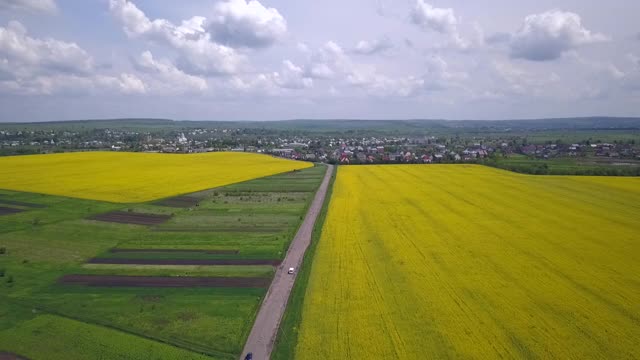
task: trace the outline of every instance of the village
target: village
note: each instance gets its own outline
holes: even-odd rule
[[[52,153],[56,152],[97,150],[141,152],[184,153],[215,152],[219,151],[264,153],[289,159],[336,164],[432,163],[448,163],[475,162],[517,155],[522,155],[532,159],[579,158],[590,157],[640,161],[640,145],[634,141],[594,142],[587,140],[577,143],[567,143],[548,141],[538,144],[529,142],[528,137],[511,135],[502,137],[492,136],[444,136],[440,135],[345,137],[320,134],[301,134],[291,135],[284,132],[234,128],[197,128],[169,131],[136,131],[125,129],[92,129],[88,131],[58,130],[0,130],[0,155]]]

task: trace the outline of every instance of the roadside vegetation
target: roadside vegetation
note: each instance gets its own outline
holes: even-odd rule
[[[315,258],[315,253],[322,234],[322,230],[326,219],[332,196],[336,175],[334,170],[327,192],[325,201],[323,205],[322,210],[317,219],[312,234],[311,243],[306,251],[302,265],[298,270],[296,280],[288,301],[285,313],[281,321],[279,330],[271,357],[272,360],[278,360],[295,359],[295,351],[302,319],[302,310],[307,287],[309,283],[312,265]]]

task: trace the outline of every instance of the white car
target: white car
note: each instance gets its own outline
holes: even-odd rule
[[[288,270],[288,274],[294,274],[295,270],[295,269],[294,267],[290,267]]]

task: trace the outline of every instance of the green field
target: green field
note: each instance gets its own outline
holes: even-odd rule
[[[614,159],[606,157],[587,156],[583,157],[563,157],[547,159],[539,159],[524,155],[518,154],[513,154],[506,157],[499,157],[495,159],[485,161],[486,165],[516,172],[529,174],[544,175],[577,175],[622,176],[640,176],[640,161],[633,159]]]
[[[325,167],[319,166],[205,191],[189,195],[200,199],[199,206],[190,208],[172,208],[153,203],[135,204],[120,204],[0,190],[0,205],[26,211],[0,218],[0,289],[0,350],[20,354],[33,359],[52,359],[47,354],[55,352],[59,359],[100,357],[130,359],[181,359],[194,358],[234,359],[239,355],[266,288],[166,288],[88,287],[57,284],[58,278],[67,274],[170,276],[273,277],[273,266],[239,266],[86,264],[90,258],[150,259],[281,259],[300,223],[325,171]],[[87,217],[114,210],[137,213],[173,214],[167,223],[156,226],[130,225],[87,220]],[[110,252],[111,248],[128,249],[182,249],[182,252]],[[236,250],[234,254],[210,254],[186,250]],[[42,205],[46,207],[21,206],[17,203]]]

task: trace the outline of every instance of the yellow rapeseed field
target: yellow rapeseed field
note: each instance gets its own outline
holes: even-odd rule
[[[261,177],[313,166],[309,163],[286,160],[258,154],[227,152],[191,154],[126,153],[118,152],[77,152],[59,154],[0,157],[0,188],[4,189],[116,202],[140,202],[217,187]]]
[[[521,175],[479,166],[453,165],[402,166],[356,166],[339,168],[327,219],[314,260],[304,303],[296,359],[512,359],[516,358],[565,359],[640,359],[640,178],[607,178]]]

